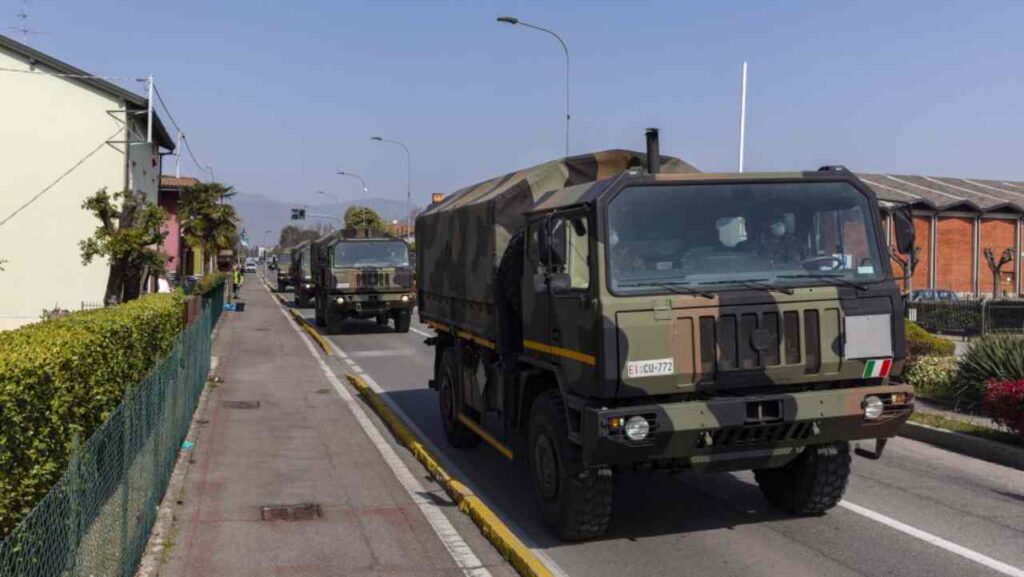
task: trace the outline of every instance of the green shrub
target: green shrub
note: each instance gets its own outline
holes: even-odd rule
[[[951,356],[954,354],[955,346],[953,342],[931,334],[915,323],[910,321],[905,321],[905,336],[907,348],[907,356],[912,359],[923,356]]]
[[[914,386],[916,394],[923,397],[941,400],[955,401],[958,391],[956,376],[957,368],[955,359],[950,356],[923,356],[914,360],[905,371],[903,375],[905,382]]]
[[[986,385],[990,380],[1007,381],[1024,379],[1024,338],[1010,335],[989,335],[973,341],[966,353],[959,361],[957,378],[959,385],[965,389],[960,398],[975,404],[981,401],[985,393]]]
[[[225,283],[228,277],[227,273],[215,272],[203,276],[198,281],[192,291],[193,294],[206,295],[217,287]]]
[[[76,435],[83,441],[102,424],[119,403],[126,390],[140,382],[161,358],[170,352],[176,337],[183,327],[183,295],[179,292],[148,295],[118,306],[76,313],[57,319],[38,323],[0,334],[0,472],[0,536],[7,534],[60,477],[66,467],[73,439]]]

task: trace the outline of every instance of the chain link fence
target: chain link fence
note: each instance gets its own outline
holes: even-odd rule
[[[126,392],[124,398],[105,423],[83,444],[75,443],[67,470],[57,483],[0,546],[0,577],[112,576],[131,577],[142,556],[173,469],[210,370],[211,332],[222,312],[224,289],[222,284],[203,298],[202,310],[178,337],[170,354],[140,383]]]
[[[931,333],[968,337],[981,336],[994,333],[1013,333],[1024,334],[1024,299],[996,299],[992,300],[920,301],[907,303],[907,317]]]

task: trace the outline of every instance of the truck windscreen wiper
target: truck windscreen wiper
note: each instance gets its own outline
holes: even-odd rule
[[[782,287],[766,283],[767,279],[742,279],[740,280],[733,280],[711,281],[698,283],[702,285],[738,285],[750,288],[761,290],[771,291],[789,295],[795,292],[790,288]]]
[[[621,287],[645,287],[662,288],[678,294],[691,295],[697,295],[709,299],[713,299],[714,295],[691,287],[683,286],[688,283],[678,282],[635,282],[637,283],[622,284]]]
[[[830,274],[785,274],[777,276],[780,278],[805,279],[817,279],[822,280],[830,284],[852,287],[860,291],[864,291],[869,290],[867,286],[844,278],[840,275]]]

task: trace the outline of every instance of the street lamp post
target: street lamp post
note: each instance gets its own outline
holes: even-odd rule
[[[411,154],[409,149],[404,143],[397,141],[383,138],[379,136],[373,136],[370,140],[393,144],[399,146],[405,151],[407,162],[407,198],[406,221],[407,236],[411,232],[412,228],[411,189]]]
[[[359,180],[362,186],[363,198],[364,202],[365,202],[368,189],[364,179],[360,176],[351,172],[337,171],[338,175],[351,177]],[[367,221],[367,207],[363,206],[363,221],[364,229],[366,229],[368,224]],[[344,219],[341,224],[344,228]]]
[[[317,190],[316,193],[327,197],[334,200],[339,206],[339,211],[341,203],[340,200],[336,195],[329,193],[326,192],[322,190]]]
[[[565,156],[569,157],[570,121],[571,117],[570,112],[570,58],[568,46],[561,37],[553,31],[542,27],[524,22],[515,17],[507,16],[502,16],[495,19],[499,22],[515,25],[519,25],[541,31],[551,35],[559,42],[565,53],[566,69],[566,86],[565,90],[566,112],[565,147]]]

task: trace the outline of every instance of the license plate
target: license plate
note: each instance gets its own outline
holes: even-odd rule
[[[639,378],[674,374],[674,362],[673,358],[666,358],[664,359],[659,359],[636,361],[631,361],[627,363],[627,376],[631,378]]]

